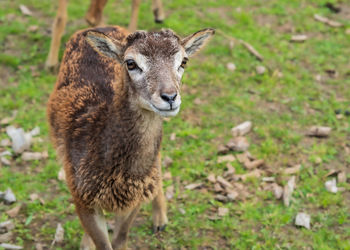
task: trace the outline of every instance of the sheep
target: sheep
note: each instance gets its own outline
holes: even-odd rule
[[[81,249],[90,249],[95,245],[97,249],[119,249],[126,248],[129,228],[142,203],[152,200],[154,231],[162,231],[168,221],[166,213],[166,205],[162,187],[160,148],[162,137],[162,118],[174,116],[180,111],[181,99],[180,90],[181,80],[188,58],[200,50],[215,33],[213,29],[204,29],[182,39],[169,29],[156,32],[137,31],[133,33],[117,26],[99,28],[91,28],[76,32],[67,44],[57,81],[49,99],[47,111],[52,141],[64,168],[67,184],[71,193],[79,219],[85,231],[81,244]],[[111,244],[108,237],[103,211],[116,213],[115,229]]]

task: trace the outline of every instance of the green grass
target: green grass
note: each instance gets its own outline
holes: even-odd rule
[[[155,236],[151,232],[151,205],[144,205],[130,234],[129,246],[135,248],[146,248],[178,249],[182,247],[193,249],[208,247],[222,249],[350,249],[349,183],[340,184],[346,191],[335,194],[329,193],[324,189],[325,175],[329,169],[349,169],[350,159],[345,150],[350,134],[350,117],[336,118],[335,109],[350,110],[350,79],[349,75],[350,35],[345,33],[350,27],[349,16],[331,13],[324,5],[326,0],[295,1],[281,0],[260,1],[256,0],[220,0],[216,1],[180,0],[163,2],[168,17],[163,25],[154,24],[149,1],[142,1],[139,19],[139,29],[152,30],[167,26],[183,37],[207,26],[219,29],[227,35],[251,43],[264,57],[264,62],[259,62],[242,46],[236,43],[231,51],[228,39],[218,33],[205,49],[188,64],[183,81],[183,105],[180,114],[164,124],[163,156],[170,156],[175,162],[167,169],[178,182],[164,181],[165,187],[174,184],[176,196],[168,202],[168,215],[170,222],[165,232]],[[11,186],[19,202],[25,204],[15,219],[15,236],[11,243],[23,245],[25,249],[35,249],[35,242],[49,247],[53,239],[57,223],[62,223],[65,230],[65,242],[56,249],[77,249],[83,232],[74,210],[67,187],[56,178],[60,168],[49,140],[45,112],[47,100],[57,76],[43,69],[50,42],[49,30],[57,7],[48,2],[35,0],[26,0],[26,5],[33,10],[34,16],[22,16],[18,7],[22,2],[18,0],[4,0],[0,12],[0,117],[10,116],[13,110],[19,110],[12,124],[22,127],[27,131],[39,125],[43,142],[35,142],[31,150],[38,151],[49,150],[48,160],[30,163],[22,162],[20,156],[12,160],[12,167],[0,166],[0,192]],[[297,184],[290,207],[284,207],[281,201],[276,201],[271,191],[262,191],[260,179],[251,179],[242,183],[251,193],[249,198],[226,204],[215,201],[213,192],[201,192],[197,190],[184,190],[184,183],[202,182],[209,186],[206,178],[211,172],[221,176],[225,170],[225,164],[217,164],[217,146],[230,140],[230,128],[246,120],[251,120],[254,125],[253,131],[247,136],[251,144],[250,152],[255,156],[264,160],[280,183],[286,183],[286,176],[279,176],[279,170],[289,165],[302,164],[302,169],[297,175]],[[88,0],[78,0],[69,2],[68,9],[69,19],[60,52],[62,56],[64,44],[77,29],[86,27],[83,18],[88,7]],[[109,1],[104,12],[106,23],[127,26],[130,13],[130,1]],[[304,133],[312,124],[332,127],[332,135],[326,139],[307,138]],[[296,228],[294,224],[295,215],[301,211],[311,214],[311,230]],[[313,14],[320,14],[345,24],[340,28],[332,28],[314,20]],[[222,206],[229,208],[229,214],[218,220],[208,219],[217,209]],[[307,34],[309,38],[305,43],[289,43],[292,34]],[[0,222],[10,219],[5,212],[15,205],[10,206],[0,205]],[[43,205],[37,200],[32,202],[28,196],[36,192],[46,201]],[[268,69],[264,75],[257,75],[254,68],[262,64]],[[329,77],[325,71],[333,68],[339,73],[336,78]],[[226,68],[227,62],[234,62],[237,68],[233,73]],[[245,169],[238,163],[232,163],[238,173],[246,173]],[[334,0],[335,5],[342,3],[343,8],[350,8],[347,2]],[[7,138],[4,127],[1,127],[0,139]],[[38,31],[29,32],[28,27],[38,25]],[[176,141],[170,141],[170,133],[176,133]],[[314,79],[318,74],[324,79],[320,82]],[[195,104],[195,98],[201,99],[202,105]],[[185,215],[180,213],[179,208],[185,210]]]

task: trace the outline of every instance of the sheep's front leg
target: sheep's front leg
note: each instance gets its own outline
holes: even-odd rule
[[[139,210],[140,206],[138,206],[134,208],[134,209],[124,213],[116,215],[114,232],[112,242],[113,249],[127,249],[127,241],[129,230],[132,224],[132,223],[136,216]]]
[[[154,199],[152,203],[153,213],[153,231],[156,233],[165,229],[166,225],[168,222],[167,214],[166,201],[164,196],[162,179],[161,164],[161,156],[159,152],[157,159],[155,163],[159,171],[160,177],[158,188],[159,188],[157,196]]]
[[[97,250],[113,250],[109,241],[107,228],[105,220],[103,213],[101,209],[89,209],[76,203],[76,210],[82,225],[87,235],[84,235],[81,245],[81,249],[92,249],[91,238],[95,245]]]

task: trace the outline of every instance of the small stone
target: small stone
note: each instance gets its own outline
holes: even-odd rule
[[[3,165],[10,166],[11,165],[11,161],[10,161],[6,158],[5,157],[1,157],[1,162]]]
[[[218,216],[222,217],[228,214],[229,210],[228,208],[224,207],[219,207],[218,210]]]
[[[334,178],[330,180],[325,182],[325,187],[329,192],[333,193],[337,193],[338,191],[338,189],[336,185],[336,179]]]
[[[0,225],[0,234],[2,234],[10,231],[14,229],[15,227],[14,223],[12,221],[8,220],[8,221],[1,222]]]
[[[247,139],[245,137],[239,136],[230,141],[226,146],[230,149],[237,152],[242,152],[247,151],[249,147],[249,143]]]
[[[236,192],[232,190],[230,190],[227,195],[228,200],[231,201],[235,201],[237,198],[239,194]]]
[[[58,174],[58,180],[63,181],[67,180],[66,179],[66,177],[65,172],[63,168],[61,168]]]
[[[227,200],[228,200],[226,196],[220,194],[216,194],[218,195],[215,195],[215,200],[217,200],[221,202],[227,202]]]
[[[0,243],[5,243],[11,241],[11,240],[13,236],[13,232],[8,232],[4,234],[0,234]]]
[[[32,134],[30,135],[34,137],[35,136],[39,135],[40,133],[40,128],[38,127],[36,127],[28,133]]]
[[[231,129],[231,132],[234,137],[238,136],[242,136],[250,132],[252,127],[252,122],[250,121],[246,121],[242,123],[235,127]]]
[[[275,181],[275,177],[263,177],[262,180],[264,182],[274,182]]]
[[[171,180],[172,179],[172,175],[171,172],[167,171],[169,172],[165,172],[163,175],[163,179],[166,180]]]
[[[281,199],[283,195],[283,188],[277,184],[275,183],[274,182],[273,188],[273,192],[276,199]]]
[[[219,145],[217,150],[219,155],[224,155],[228,153],[229,151],[229,149],[224,145]]]
[[[340,171],[342,172],[339,172],[337,176],[338,182],[339,183],[345,183],[347,179],[346,174],[344,171]]]
[[[181,214],[184,215],[186,213],[184,209],[182,208],[180,208],[178,209]]]
[[[32,16],[32,12],[28,9],[28,7],[22,4],[19,6],[21,12],[22,12],[23,15]]]
[[[294,190],[295,184],[295,176],[292,176],[289,180],[287,184],[286,184],[284,188],[283,197],[284,205],[288,207],[290,205],[290,201],[292,194]]]
[[[64,230],[61,224],[59,222],[56,229],[56,231],[54,241],[56,243],[62,243],[64,239]]]
[[[307,40],[309,38],[305,35],[293,35],[291,38],[291,42],[303,42]]]
[[[169,185],[166,189],[165,195],[167,199],[167,200],[171,200],[174,196],[174,187],[172,184],[170,187]]]
[[[0,248],[3,248],[9,250],[16,250],[23,249],[23,247],[10,244],[6,243],[1,243],[0,246]]]
[[[15,201],[16,203],[16,198],[14,194],[11,189],[12,188],[8,188],[5,192],[3,196],[4,203],[7,205],[10,205],[14,203]]]
[[[212,183],[216,183],[216,179],[215,175],[211,173],[211,174],[208,175],[207,180]]]
[[[15,153],[18,154],[23,152],[24,150],[29,149],[31,141],[31,137],[25,134],[23,129],[21,128],[16,128],[13,126],[8,126],[6,129],[6,131],[8,135],[11,139],[12,141],[12,147]]]
[[[230,62],[229,64],[228,62],[226,66],[228,70],[232,71],[232,72],[236,70],[236,68],[235,64]]]
[[[260,65],[256,67],[256,70],[257,74],[261,75],[265,73],[266,72],[266,68],[263,66]]]
[[[3,147],[11,146],[11,141],[8,139],[3,139],[2,141],[1,139],[0,145]]]
[[[298,226],[304,227],[308,229],[310,229],[310,219],[311,221],[310,215],[309,215],[305,213],[298,213],[295,220],[295,225]]]
[[[169,167],[173,162],[173,160],[169,157],[167,156],[163,159],[163,163],[164,167]]]
[[[308,136],[323,137],[328,137],[330,134],[332,129],[330,127],[318,126],[314,126],[310,128],[307,134]]]

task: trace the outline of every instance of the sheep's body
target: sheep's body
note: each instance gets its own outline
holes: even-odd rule
[[[99,249],[125,248],[129,228],[138,211],[141,203],[148,200],[153,200],[153,221],[155,231],[161,231],[167,223],[166,206],[162,186],[160,159],[160,147],[162,136],[162,116],[175,116],[179,111],[181,102],[180,83],[187,57],[197,51],[214,32],[210,29],[200,31],[182,40],[168,29],[158,32],[137,32],[130,34],[123,28],[115,26],[111,27],[89,29],[77,32],[69,41],[64,55],[55,88],[49,99],[48,112],[52,140],[64,167],[67,184],[72,194],[78,216],[86,232],[81,243],[81,249],[89,249],[95,246]],[[116,212],[116,225],[112,245],[110,244],[102,210]]]

